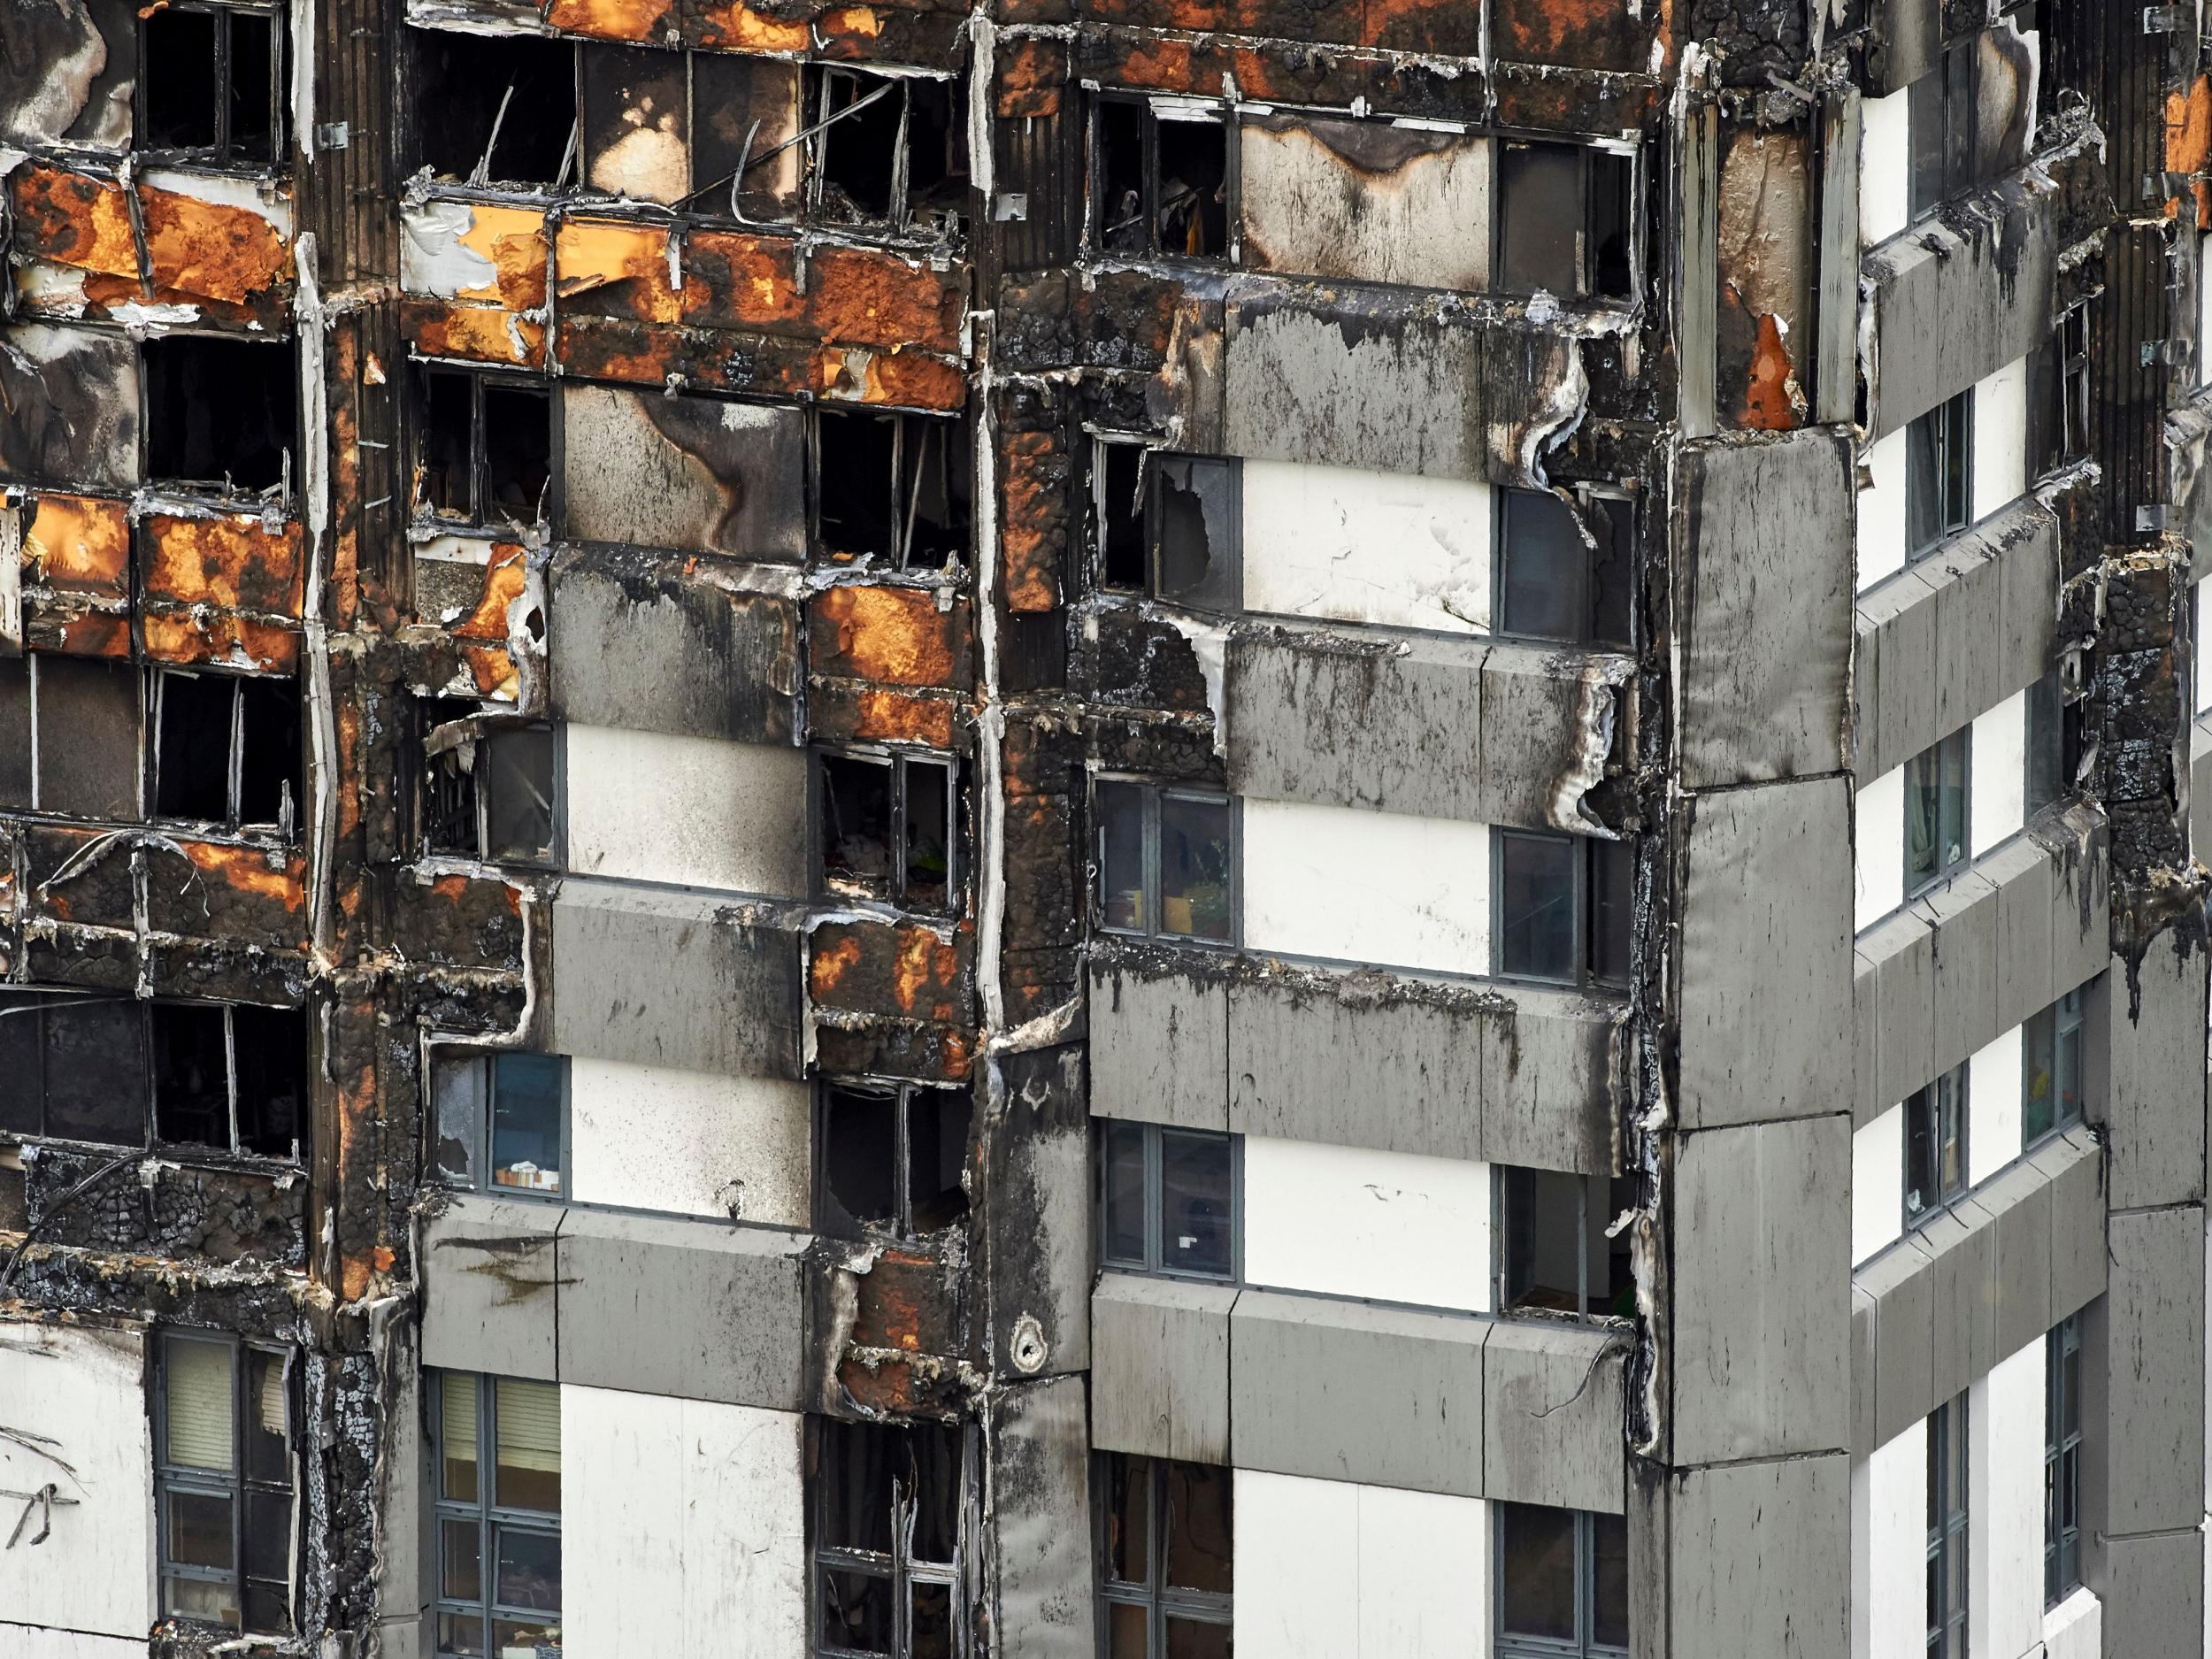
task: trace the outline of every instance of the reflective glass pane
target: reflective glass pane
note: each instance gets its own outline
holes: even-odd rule
[[[1502,493],[1500,628],[1507,633],[1551,640],[1582,641],[1587,637],[1589,619],[1585,601],[1586,576],[1592,557],[1568,505],[1549,492],[1509,489]]]
[[[1592,979],[1607,985],[1625,986],[1630,979],[1633,908],[1634,851],[1627,842],[1591,839],[1587,844],[1592,867],[1589,947]]]
[[[249,1575],[266,1580],[288,1580],[291,1571],[292,1504],[289,1494],[250,1491],[245,1494],[244,1570]]]
[[[241,1614],[236,1590],[234,1584],[202,1579],[171,1578],[164,1579],[164,1610],[166,1615],[238,1627]]]
[[[492,1654],[498,1659],[557,1659],[561,1652],[561,1627],[557,1621],[496,1619],[492,1622]]]
[[[558,1513],[560,1506],[560,1425],[558,1388],[556,1385],[501,1378],[494,1384],[497,1446],[494,1502],[501,1507]]]
[[[449,1600],[473,1601],[482,1600],[480,1526],[477,1521],[446,1518],[440,1522],[441,1597]]]
[[[2052,1129],[2056,1122],[2055,1025],[2054,1010],[2047,1009],[2025,1021],[2023,1035],[2023,1112],[2022,1138],[2024,1147],[2032,1145]]]
[[[488,1059],[480,1057],[443,1059],[437,1064],[433,1073],[437,1125],[431,1158],[441,1180],[468,1187],[476,1184],[480,1175],[477,1165],[479,1142],[484,1135],[488,1103]]]
[[[1909,156],[1909,213],[1916,219],[1942,202],[1944,192],[1944,78],[1939,68],[1922,73],[1909,88],[1907,106]]]
[[[555,734],[549,730],[523,729],[499,733],[480,748],[482,787],[487,790],[486,856],[493,860],[541,862],[550,856],[554,844]]]
[[[1144,1125],[1120,1119],[1105,1120],[1101,1133],[1103,1217],[1101,1242],[1102,1259],[1107,1263],[1142,1268],[1145,1264]]]
[[[1508,976],[1571,982],[1576,972],[1574,874],[1578,843],[1572,837],[1505,833],[1498,836],[1500,917],[1500,970]]]
[[[1233,808],[1228,802],[1196,800],[1164,794],[1160,799],[1161,933],[1225,942],[1233,933]]]
[[[501,1525],[496,1527],[495,1600],[501,1606],[553,1611],[560,1609],[562,1578],[560,1539],[558,1535]]]
[[[501,1054],[494,1059],[491,1152],[491,1177],[494,1186],[547,1195],[558,1195],[562,1184],[561,1123],[565,1061],[559,1056],[527,1054]]]
[[[1938,1148],[1933,1086],[1916,1092],[1906,1102],[1905,1144],[1904,1211],[1908,1220],[1928,1211],[1938,1202],[1937,1174]]]
[[[292,1629],[289,1590],[283,1582],[250,1579],[244,1587],[244,1630],[260,1633],[288,1634]]]
[[[1593,1518],[1593,1640],[1597,1645],[1624,1649],[1629,1646],[1629,1609],[1626,1517],[1609,1514],[1596,1514]]]
[[[1157,596],[1197,609],[1232,609],[1237,602],[1237,538],[1240,510],[1238,468],[1233,459],[1163,454],[1153,457],[1153,474],[1156,481]]]
[[[888,1654],[893,1651],[893,1583],[889,1578],[836,1570],[821,1572],[821,1633],[825,1643],[856,1652]]]
[[[1097,821],[1102,919],[1107,927],[1141,931],[1147,925],[1144,900],[1143,825],[1144,791],[1139,785],[1101,780],[1094,792],[1094,809]]]
[[[1931,549],[1943,536],[1945,526],[1945,461],[1939,411],[1932,411],[1909,423],[1905,438],[1907,541],[1908,556],[1917,557]]]
[[[1230,1594],[1232,1587],[1231,1471],[1217,1466],[1176,1461],[1161,1463],[1165,1492],[1164,1583],[1171,1589]]]
[[[1161,1134],[1162,1180],[1162,1265],[1173,1271],[1225,1277],[1232,1271],[1231,1142],[1225,1136],[1164,1130]]]
[[[485,1654],[484,1619],[479,1615],[440,1611],[437,1617],[437,1643],[441,1654],[457,1655],[464,1659],[477,1659]]]
[[[1574,1511],[1561,1509],[1506,1502],[1496,1507],[1497,1523],[1502,1530],[1500,1601],[1501,1627],[1509,1633],[1566,1641],[1576,1640]]]
[[[227,1495],[173,1489],[166,1493],[167,1551],[170,1559],[179,1565],[228,1570],[234,1566],[234,1532],[233,1499]]]
[[[1508,294],[1530,294],[1541,289],[1561,297],[1574,297],[1578,291],[1578,242],[1584,227],[1580,211],[1582,160],[1578,149],[1562,144],[1506,142],[1501,150],[1497,263],[1500,289]]]

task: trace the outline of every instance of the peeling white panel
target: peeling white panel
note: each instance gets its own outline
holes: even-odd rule
[[[804,1227],[810,1219],[810,1104],[805,1084],[770,1079],[730,1077],[577,1056],[571,1059],[571,1155],[573,1193],[579,1202],[678,1213],[733,1217],[746,1222]]]
[[[1489,1514],[1485,1501],[1239,1470],[1234,1472],[1234,1651],[1242,1659],[1476,1659],[1490,1651]]]
[[[1864,452],[1861,461],[1870,481],[1857,494],[1856,558],[1856,591],[1861,594],[1905,567],[1907,531],[1905,469],[1906,428],[1899,428]]]
[[[1900,766],[1870,782],[1856,795],[1855,928],[1861,933],[1904,903],[1904,768]]]
[[[1852,1259],[1855,1264],[1863,1263],[1902,1235],[1902,1141],[1905,1110],[1901,1103],[1892,1107],[1854,1132],[1852,1148]]]
[[[466,203],[427,201],[405,208],[402,212],[401,286],[407,292],[451,299],[465,290],[488,288],[495,283],[496,268],[489,258],[460,242],[473,226],[473,212]]]
[[[2025,824],[2025,794],[2027,692],[2024,689],[1974,719],[1970,746],[1970,761],[1969,826],[1973,855],[1978,857],[2020,831]]]
[[[578,1655],[651,1654],[657,1659],[803,1659],[805,1650],[805,1577],[802,1417],[795,1413],[565,1385],[561,1388],[563,1605],[565,1648]]]
[[[1923,1418],[1874,1451],[1853,1478],[1866,1481],[1865,1555],[1853,1563],[1855,1593],[1862,1586],[1875,1586],[1853,1624],[1866,1633],[1866,1647],[1854,1650],[1864,1659],[1925,1659],[1924,1595],[1927,1523],[1926,1420]]]
[[[1243,607],[1248,611],[1465,634],[1486,633],[1491,627],[1492,489],[1486,483],[1300,463],[1247,459],[1242,465]]]
[[[1487,826],[1348,808],[1246,799],[1242,810],[1242,899],[1244,942],[1255,950],[1406,968],[1476,974],[1489,972],[1490,830]]]
[[[149,169],[136,176],[145,188],[186,196],[200,202],[242,210],[262,219],[284,240],[289,241],[293,233],[292,203],[288,195],[256,178],[164,169]]]
[[[1330,1146],[1248,1135],[1243,1141],[1244,1278],[1256,1285],[1479,1311],[1489,1306],[1491,1166],[1453,1158]]]
[[[1907,91],[1903,88],[1885,97],[1863,99],[1862,105],[1859,210],[1862,249],[1870,249],[1907,227],[1909,222],[1909,146]]]
[[[2024,356],[1976,384],[1972,396],[1970,518],[1978,522],[2023,495],[2029,483],[2027,450],[2029,359]]]
[[[2045,1659],[2101,1659],[2101,1604],[2095,1593],[2085,1586],[2077,1589],[2057,1606],[2045,1613],[2041,1637],[2046,1645]]]
[[[567,865],[571,872],[775,896],[797,896],[805,891],[806,761],[801,749],[572,724],[565,731]]]
[[[1239,194],[1242,242],[1249,264],[1292,274],[1471,291],[1487,288],[1490,257],[1492,145],[1489,139],[1305,118],[1248,122],[1239,128]]]
[[[73,1503],[53,1507],[51,1532],[41,1546],[0,1549],[0,1609],[12,1620],[94,1635],[134,1639],[140,1654],[155,1616],[152,1464],[143,1333],[0,1322],[0,1489],[28,1494],[52,1483]],[[20,1501],[0,1500],[0,1540],[23,1511]],[[16,1655],[11,1631],[0,1651]],[[28,1539],[42,1523],[35,1515],[23,1537]],[[80,1651],[108,1659],[99,1644]],[[63,1647],[53,1653],[78,1659],[78,1653]]]
[[[2015,1025],[1970,1057],[1968,1094],[1969,1126],[1969,1185],[1979,1185],[2021,1155],[2022,1148],[2024,1028]]]
[[[2043,1609],[2043,1550],[2044,1343],[2035,1342],[1998,1363],[1970,1388],[1969,1409],[1969,1509],[1972,1531],[1968,1559],[1971,1640],[1974,1655],[2028,1655],[2040,1636]]]
[[[2212,579],[2198,580],[2193,591],[2197,647],[2194,657],[2194,709],[2199,714],[2212,707]]]

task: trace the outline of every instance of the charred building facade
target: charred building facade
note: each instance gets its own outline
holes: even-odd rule
[[[2193,5],[1987,0],[17,0],[0,15],[0,1654],[16,1659],[296,1652],[326,1658],[1471,1659],[2174,1659],[2207,1654],[2206,885],[2192,808],[2211,803],[2212,48]]]

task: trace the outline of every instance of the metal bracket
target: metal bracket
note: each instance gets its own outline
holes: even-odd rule
[[[2194,8],[2187,5],[2145,5],[2142,14],[2142,31],[2147,34],[2177,34],[2193,30],[2195,26]]]

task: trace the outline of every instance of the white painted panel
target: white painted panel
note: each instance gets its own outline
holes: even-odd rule
[[[2022,1110],[2024,1029],[2016,1025],[1970,1057],[1968,1094],[1969,1124],[1968,1141],[1970,1185],[1979,1185],[2017,1157],[2022,1150]]]
[[[2195,380],[2200,386],[2212,381],[2212,234],[2199,239],[2199,289],[2197,312],[2197,351]]]
[[[2083,1586],[2045,1615],[2042,1633],[2047,1650],[2044,1659],[2101,1659],[2101,1603],[2094,1593]]]
[[[1855,1562],[1854,1582],[1872,1586],[1862,1624],[1868,1632],[1864,1659],[1925,1659],[1924,1593],[1927,1517],[1926,1424],[1923,1418],[1874,1451],[1864,1467],[1867,1487],[1867,1539],[1863,1576]]]
[[[802,749],[572,725],[565,729],[567,864],[572,872],[779,896],[799,896],[805,892],[806,760]]]
[[[1489,1509],[1482,1500],[1361,1485],[1358,1491],[1358,1653],[1361,1659],[1477,1659],[1489,1649]]]
[[[1968,1550],[1970,1659],[2020,1659],[2040,1637],[2043,1610],[2043,1550],[2044,1345],[2032,1342],[1972,1386],[1969,1403],[1969,1500],[1972,1547]]]
[[[2194,710],[2200,713],[2212,707],[2212,578],[2198,580],[2193,591],[2197,649],[2194,665]]]
[[[729,1077],[577,1056],[571,1060],[571,1148],[574,1196],[580,1202],[795,1226],[809,1225],[811,1110],[805,1084],[769,1079]]]
[[[1484,825],[1321,805],[1247,799],[1242,805],[1244,943],[1256,950],[1411,968],[1479,974],[1489,972],[1490,829]]]
[[[1905,1110],[1900,1102],[1854,1132],[1852,1169],[1852,1261],[1861,1263],[1898,1239],[1902,1233],[1902,1141]]]
[[[152,1460],[142,1333],[0,1323],[0,1422],[13,1434],[0,1438],[0,1489],[32,1494],[51,1482],[73,1503],[53,1508],[51,1533],[42,1545],[0,1550],[0,1610],[10,1619],[96,1636],[134,1638],[141,1654],[155,1616]],[[0,1540],[22,1511],[20,1501],[0,1500]],[[48,1456],[12,1436],[33,1437]]]
[[[1976,384],[1972,397],[1970,518],[1978,522],[2023,495],[2028,483],[2027,443],[2029,359],[2024,356]]]
[[[805,1562],[801,1416],[748,1407],[567,1386],[561,1389],[563,1474],[562,1542],[565,1651],[580,1655],[651,1655],[660,1659],[803,1659],[805,1650]]]
[[[1244,1140],[1243,1192],[1245,1279],[1253,1284],[1480,1311],[1489,1307],[1491,1166],[1456,1159],[1248,1136]]]
[[[142,1659],[149,1647],[144,1634],[133,1638],[103,1636],[72,1631],[34,1627],[0,1621],[0,1653],[11,1659]]]
[[[1977,857],[2018,833],[2024,826],[2027,708],[2028,693],[2024,689],[1974,719],[1970,747],[1970,765],[1969,826],[1973,856]]]
[[[1492,490],[1485,482],[1378,472],[1344,467],[1247,459],[1242,467],[1243,606],[1248,611],[1469,634],[1491,628]]]
[[[1861,932],[1904,903],[1904,768],[1900,766],[1868,783],[1856,795],[1855,927]]]
[[[1863,99],[1861,111],[1860,230],[1863,249],[1870,249],[1905,228],[1909,222],[1909,142],[1907,91],[1902,88],[1886,97]]]
[[[1275,124],[1262,119],[1239,128],[1239,202],[1246,263],[1285,273],[1479,292],[1489,283],[1492,143],[1486,136],[1406,135],[1427,148],[1393,165],[1379,165],[1373,148],[1392,136],[1368,125],[1318,119]]]
[[[1906,431],[1902,426],[1875,444],[1862,456],[1870,483],[1857,493],[1856,559],[1856,591],[1862,593],[1905,567],[1907,533],[1905,468]]]

